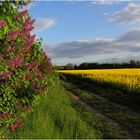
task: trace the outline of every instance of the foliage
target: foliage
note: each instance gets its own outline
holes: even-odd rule
[[[41,47],[41,40],[36,40],[36,36],[30,33],[33,29],[33,23],[36,21],[30,17],[28,11],[26,10],[19,12],[19,8],[21,8],[28,4],[31,1],[17,0],[15,1],[1,1],[0,4],[0,139],[7,132],[7,128],[13,132],[17,126],[22,125],[22,117],[24,117],[26,113],[23,113],[29,111],[32,106],[36,103],[37,96],[44,93],[48,90],[50,84],[49,82],[51,70],[51,64],[50,60],[45,53]]]
[[[77,69],[84,69],[82,70],[87,69],[114,69],[129,68],[140,68],[140,61],[130,60],[130,62],[124,63],[101,63],[103,64],[97,63],[86,63],[88,62],[84,63],[81,63],[79,66],[75,65],[74,68],[75,69],[79,70]],[[61,67],[59,66],[56,68],[61,69],[68,69],[64,67],[67,67],[65,66]],[[71,70],[73,69],[72,67]]]
[[[49,90],[48,95],[43,98],[41,98],[39,105],[34,107],[34,112],[33,112],[29,114],[25,117],[25,122],[23,126],[16,130],[14,134],[9,133],[9,138],[15,139],[18,138],[24,138],[31,139],[35,138],[40,139],[75,139],[96,138],[119,138],[118,134],[109,124],[105,123],[102,119],[90,112],[84,109],[84,110],[79,106],[77,106],[78,109],[82,109],[82,111],[77,111],[75,105],[69,96],[69,94],[60,88],[59,83],[54,82],[55,88]],[[93,126],[85,121],[85,119],[92,122]],[[56,81],[59,82],[59,80]],[[98,125],[98,127],[95,126]]]

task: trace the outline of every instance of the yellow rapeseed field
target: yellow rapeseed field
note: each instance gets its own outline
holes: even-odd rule
[[[83,78],[86,78],[91,79],[97,82],[103,83],[107,83],[110,84],[115,85],[124,89],[131,92],[132,91],[140,91],[140,69],[102,69],[98,70],[61,70],[56,72],[67,74],[74,74],[79,75]]]

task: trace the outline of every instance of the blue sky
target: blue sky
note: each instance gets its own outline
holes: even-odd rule
[[[84,62],[121,62],[128,61],[131,59],[139,59],[140,49],[138,39],[136,41],[135,32],[139,37],[139,29],[140,18],[139,14],[140,10],[140,3],[138,2],[128,1],[122,2],[119,0],[113,1],[101,0],[96,1],[36,1],[32,3],[29,9],[29,12],[32,17],[36,19],[35,29],[34,33],[39,37],[43,37],[43,44],[42,46],[52,60],[53,64],[61,65],[66,64],[70,62],[77,64]],[[130,43],[131,37],[133,40],[131,41],[132,45],[130,47]]]

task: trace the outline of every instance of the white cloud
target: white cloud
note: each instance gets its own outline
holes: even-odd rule
[[[112,5],[112,4],[117,4],[121,2],[124,2],[125,0],[93,0],[91,1],[91,4],[94,4],[94,5]],[[127,0],[128,1],[128,0]],[[130,1],[130,0],[129,1]]]
[[[46,45],[43,47],[52,59],[53,63],[58,64],[65,64],[69,62],[78,63],[84,62],[87,61],[107,62],[114,62],[112,61],[119,62],[125,62],[131,59],[140,59],[140,30],[136,29],[127,32],[117,39],[105,38],[99,38],[87,40],[80,40],[69,42],[67,42],[55,45],[52,47],[46,47],[50,45]]]
[[[49,18],[37,18],[35,24],[35,32],[42,31],[48,29],[56,24],[56,23],[55,19]]]
[[[110,21],[112,22],[113,21],[121,23],[125,25],[136,25],[140,23],[140,3],[136,2],[138,3],[128,3],[127,7],[126,7],[121,10],[116,12],[111,15],[110,16],[109,22]]]

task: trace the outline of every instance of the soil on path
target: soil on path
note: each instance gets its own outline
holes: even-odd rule
[[[130,130],[122,125],[120,122],[112,117],[107,116],[104,112],[103,110],[97,108],[92,106],[87,102],[84,100],[76,93],[77,91],[74,89],[78,88],[72,83],[62,81],[62,85],[63,89],[67,91],[67,94],[68,92],[73,101],[79,104],[87,109],[91,112],[95,114],[99,117],[103,119],[106,122],[112,126],[123,136],[130,139],[139,138],[139,135],[131,133],[131,130]],[[107,103],[110,103],[111,105],[116,107],[122,111],[127,112],[131,114],[133,114],[137,116],[140,114],[136,112],[131,110],[125,106],[121,105],[117,103],[112,102],[106,98],[102,96],[99,96],[101,95],[97,93],[101,92],[97,90],[94,92],[92,92],[92,96],[96,97],[97,100],[101,100]],[[81,90],[82,93],[82,90],[83,89],[78,89],[78,93]],[[88,90],[87,92],[89,92]],[[86,93],[86,90],[85,91]]]

